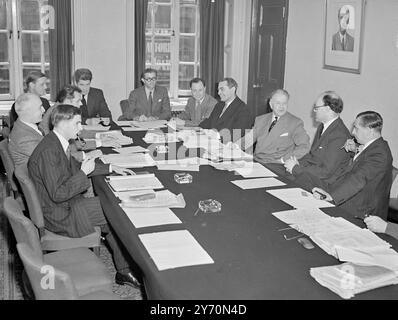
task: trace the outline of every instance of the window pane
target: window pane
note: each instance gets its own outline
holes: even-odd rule
[[[0,0],[0,29],[7,29],[7,15],[6,0]]]
[[[43,34],[44,44],[44,50],[45,58],[45,62],[50,62],[49,47],[49,36],[47,32]]]
[[[195,37],[188,37],[182,36],[180,39],[180,44],[179,57],[180,61],[189,62],[194,62],[195,60]]]
[[[171,6],[156,6],[155,9],[155,33],[165,34],[169,34],[171,29]]]
[[[156,68],[158,71],[158,76],[157,85],[167,87],[168,91],[170,91],[170,66],[161,66]]]
[[[40,34],[29,34],[23,33],[21,38],[22,44],[22,56],[23,62],[41,62],[41,57],[40,38]]]
[[[152,4],[149,4],[148,7],[147,15],[146,28],[146,32],[150,32],[151,31],[152,23]]]
[[[192,65],[180,65],[179,68],[179,90],[190,90],[189,83],[194,77],[194,71],[195,67]]]
[[[170,44],[171,40],[170,37],[156,37],[155,39],[154,52],[155,58],[155,62],[156,64],[163,63],[170,63],[171,61],[171,55]]]
[[[8,38],[6,33],[0,33],[0,62],[8,62]]]
[[[24,0],[20,2],[21,4],[21,19],[22,29],[25,30],[40,30],[40,25],[39,6],[39,2],[36,0]]]
[[[7,66],[0,66],[0,94],[6,94],[10,93],[10,78],[9,67]]]
[[[156,3],[169,3],[172,1],[170,0],[156,0]]]
[[[151,64],[152,58],[152,46],[151,37],[148,37],[147,35],[146,40],[146,64]]]
[[[194,7],[181,7],[180,24],[180,32],[183,33],[195,33],[196,19],[196,8]]]

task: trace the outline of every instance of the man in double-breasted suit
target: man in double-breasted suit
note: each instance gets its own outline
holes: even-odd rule
[[[153,69],[146,69],[141,76],[141,80],[144,85],[132,91],[129,96],[129,107],[123,116],[124,119],[129,120],[143,121],[154,120],[169,120],[171,117],[171,113],[170,100],[168,94],[167,88],[156,85],[157,79],[157,71]]]
[[[221,99],[221,100],[214,108],[209,118],[206,119],[200,123],[199,127],[206,129],[214,129],[219,131],[224,143],[233,141],[234,142],[244,136],[247,130],[252,128],[253,120],[247,106],[236,94],[238,86],[237,82],[231,78],[224,78],[218,85],[218,93]]]
[[[387,218],[390,188],[392,183],[392,155],[387,142],[382,138],[381,133],[383,125],[383,120],[379,113],[372,111],[368,111],[359,114],[354,122],[353,135],[360,147],[356,147],[349,139],[345,146],[346,151],[356,153],[349,165],[344,168],[343,175],[338,178],[335,182],[329,185],[324,189],[317,187],[313,189],[314,195],[319,198],[321,193],[326,195],[326,201],[333,201],[336,205],[340,206],[348,212],[355,216],[363,217],[369,215],[378,216],[386,221]]]
[[[303,121],[288,112],[289,93],[285,90],[279,89],[272,93],[270,101],[270,105],[273,112],[257,117],[255,120],[254,128],[240,141],[236,143],[246,150],[256,143],[256,147],[254,151],[254,159],[261,163],[277,163],[282,164],[287,160],[294,156],[298,159],[302,158],[309,150],[310,146],[310,139],[304,128]]]
[[[82,93],[81,108],[83,124],[84,122],[85,124],[87,119],[95,118],[99,117],[112,119],[112,116],[107,104],[102,90],[97,88],[91,87],[91,82],[93,77],[92,72],[88,69],[79,69],[75,71],[74,77],[76,85],[81,89]]]
[[[349,131],[339,116],[343,109],[343,101],[334,91],[326,91],[318,97],[313,108],[316,121],[321,123],[318,127],[310,151],[304,157],[299,160],[293,157],[285,162],[286,171],[292,174],[298,184],[310,191],[314,185],[315,180],[318,186],[320,182],[330,184],[337,180],[343,173],[350,160],[350,156],[344,151],[343,146],[347,139],[352,138]]]
[[[138,284],[132,274],[120,248],[109,229],[98,198],[84,198],[83,194],[90,186],[88,175],[108,174],[112,171],[120,174],[133,173],[129,170],[109,165],[96,165],[93,159],[86,159],[80,164],[70,154],[69,140],[76,139],[77,135],[81,129],[81,120],[80,109],[69,105],[59,105],[53,110],[54,128],[52,132],[45,136],[33,152],[28,162],[28,170],[37,191],[42,207],[46,228],[55,233],[72,237],[82,237],[94,232],[94,226],[99,226],[106,235],[107,240],[112,249],[115,265],[118,272],[116,276],[116,282],[137,286]]]

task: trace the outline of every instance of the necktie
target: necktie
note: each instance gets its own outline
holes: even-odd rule
[[[363,150],[364,146],[365,145],[361,145],[359,146],[358,146],[354,157],[353,160],[354,161],[355,161]]]
[[[43,137],[44,135],[45,137],[45,133],[43,129],[39,126],[38,125],[38,129]]]
[[[152,116],[153,98],[152,95],[152,91],[150,91],[148,100],[149,106],[149,116]]]
[[[69,162],[70,160],[71,154],[71,150],[69,145],[66,150],[66,156],[68,160]]]
[[[319,138],[322,136],[324,128],[324,124],[322,123],[321,122],[319,133]]]
[[[275,117],[275,118],[272,122],[269,128],[269,133],[271,131],[276,124],[278,120],[278,117]]]
[[[343,37],[341,43],[342,41],[342,50],[345,51],[345,37]]]
[[[81,103],[82,101],[81,109],[82,117],[82,121],[84,124],[89,117],[88,112],[88,110],[87,103],[84,94],[82,97]]]

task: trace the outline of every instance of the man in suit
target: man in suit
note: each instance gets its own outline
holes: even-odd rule
[[[316,186],[313,190],[314,196],[319,199],[322,194],[326,196],[325,200],[333,202],[355,216],[364,217],[371,215],[377,216],[385,220],[387,219],[390,188],[392,183],[392,155],[387,142],[383,139],[381,134],[383,125],[383,118],[376,112],[372,111],[368,111],[359,114],[355,121],[352,133],[360,147],[355,146],[352,140],[348,140],[344,147],[347,152],[356,152],[349,165],[344,168],[343,175],[331,184],[322,187]]]
[[[27,164],[29,158],[33,151],[43,138],[43,134],[39,129],[37,124],[41,122],[44,110],[41,99],[36,95],[29,92],[18,97],[15,103],[15,110],[18,116],[18,118],[15,123],[9,137],[9,150],[15,166]]]
[[[144,85],[136,89],[131,92],[128,100],[129,102],[129,107],[123,116],[124,119],[129,120],[142,121],[165,120],[169,120],[171,117],[171,108],[167,88],[156,85],[157,79],[157,70],[148,68],[143,73],[141,76],[141,80]]]
[[[209,118],[214,108],[217,103],[216,99],[206,93],[206,88],[205,81],[200,78],[195,78],[190,81],[190,85],[192,96],[188,100],[185,109],[178,117],[182,121],[178,121],[177,124],[188,127],[196,127],[205,119]]]
[[[81,195],[91,186],[87,175],[108,174],[113,171],[119,174],[133,174],[132,171],[114,166],[95,164],[94,159],[85,159],[80,165],[70,154],[69,140],[75,139],[81,129],[81,114],[80,109],[69,105],[58,105],[54,110],[51,116],[51,120],[54,126],[53,131],[44,137],[32,154],[28,162],[28,169],[41,201],[46,228],[55,233],[72,237],[83,237],[95,231],[93,226],[99,226],[106,235],[107,240],[112,250],[117,271],[116,282],[120,284],[128,284],[136,287],[139,285],[132,273],[121,249],[111,233],[103,213],[98,197],[85,198]]]
[[[350,12],[349,7],[345,5],[339,9],[338,14],[339,31],[333,35],[332,42],[332,50],[339,51],[345,51],[354,52],[354,38],[347,31],[350,19]]]
[[[322,182],[330,184],[334,182],[343,174],[345,168],[349,163],[350,157],[342,148],[346,141],[351,138],[350,132],[344,124],[340,117],[343,107],[343,101],[334,91],[326,91],[318,97],[313,108],[315,115],[315,121],[322,123],[318,126],[310,151],[299,161],[294,157],[285,161],[285,167],[287,172],[291,174],[298,184],[310,191],[314,185],[318,185]]]
[[[245,150],[249,149],[255,143],[257,143],[254,153],[254,159],[261,163],[277,163],[282,164],[287,160],[294,156],[298,159],[302,158],[310,149],[310,139],[304,128],[304,124],[302,120],[296,117],[287,111],[288,109],[289,94],[286,90],[278,89],[271,94],[270,105],[272,112],[258,117],[255,120],[254,128],[237,143],[240,146]]]
[[[42,102],[43,107],[46,112],[50,107],[49,101],[45,98],[41,97],[46,94],[47,84],[47,79],[46,75],[41,72],[37,70],[29,72],[25,79],[24,84],[24,92],[33,94],[40,98]],[[10,115],[10,129],[12,129],[14,124],[18,117],[18,115],[15,109],[15,103],[11,106]]]
[[[112,117],[111,113],[105,100],[104,95],[102,90],[97,88],[91,87],[91,82],[93,77],[92,72],[88,69],[82,69],[75,70],[74,77],[75,82],[82,92],[82,104],[81,108],[83,124],[85,124],[88,119],[97,118],[105,118],[110,119],[106,121],[111,121]]]
[[[198,126],[204,129],[216,129],[220,134],[224,143],[236,141],[246,134],[245,130],[252,128],[253,121],[248,108],[244,102],[237,97],[237,92],[238,84],[233,78],[224,78],[218,85],[218,93],[221,99],[221,100],[214,108],[209,118],[202,121]]]

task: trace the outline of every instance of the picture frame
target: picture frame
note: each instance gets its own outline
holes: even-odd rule
[[[366,0],[326,0],[325,13],[324,60],[324,64],[323,68],[338,71],[360,74],[363,42],[364,26],[364,19]]]

